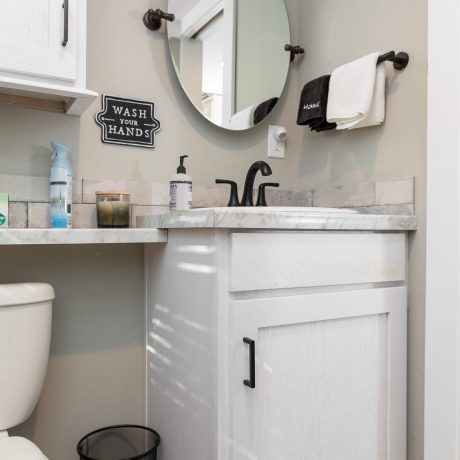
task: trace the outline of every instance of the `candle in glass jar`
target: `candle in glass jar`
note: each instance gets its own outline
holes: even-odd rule
[[[98,227],[101,228],[129,228],[130,224],[130,196],[128,192],[110,191],[106,191],[102,192],[96,192],[96,196]]]

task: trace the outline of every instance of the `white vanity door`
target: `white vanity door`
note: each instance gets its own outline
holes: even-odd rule
[[[64,0],[0,0],[0,70],[67,80],[75,80],[77,76],[77,16],[82,10],[82,0],[68,0],[68,43],[63,47],[65,19]],[[79,18],[83,21],[87,18]]]
[[[406,288],[399,287],[380,289],[238,301],[232,304],[233,336],[230,354],[230,396],[232,403],[230,409],[230,460],[404,460],[406,452]],[[255,388],[251,389],[242,382],[250,376],[250,346],[242,341],[245,337],[255,341]]]

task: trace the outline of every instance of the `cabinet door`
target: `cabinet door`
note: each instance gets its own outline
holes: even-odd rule
[[[68,40],[66,46],[63,45],[66,16],[65,0],[0,0],[0,70],[68,80],[75,80],[77,75],[77,19],[80,0],[68,0]]]
[[[406,288],[400,287],[380,289],[253,300],[236,301],[232,305],[233,334],[230,349],[230,399],[233,403],[229,411],[230,439],[229,459],[237,460],[404,460],[406,453]],[[242,382],[250,379],[250,347],[243,338],[255,341],[255,388],[248,387]]]

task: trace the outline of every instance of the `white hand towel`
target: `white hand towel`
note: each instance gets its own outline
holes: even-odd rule
[[[376,126],[382,124],[385,119],[385,112],[386,98],[385,94],[386,88],[386,67],[384,63],[377,66],[376,79],[374,87],[373,98],[371,107],[368,116],[363,120],[357,124],[349,128],[350,130],[372,126]]]
[[[337,129],[348,129],[358,124],[367,118],[370,112],[372,105],[377,72],[377,62],[380,52],[376,52],[369,55],[339,67],[332,72],[329,89],[329,94],[327,112],[327,120],[331,123],[337,123]]]

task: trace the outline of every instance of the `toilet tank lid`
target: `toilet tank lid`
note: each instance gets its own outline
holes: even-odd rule
[[[53,288],[51,285],[43,283],[23,283],[19,284],[0,284],[0,307],[30,304],[53,300],[55,297],[55,293]]]

